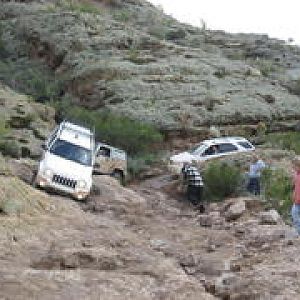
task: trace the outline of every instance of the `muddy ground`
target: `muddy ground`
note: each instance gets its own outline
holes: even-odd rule
[[[4,299],[298,299],[300,294],[300,270],[298,254],[300,247],[300,241],[293,237],[293,230],[283,222],[276,212],[262,212],[263,208],[259,199],[245,198],[229,199],[222,203],[210,205],[205,214],[201,214],[185,200],[182,194],[177,191],[178,184],[168,175],[162,175],[125,188],[113,179],[105,176],[95,176],[95,183],[99,188],[87,203],[80,203],[60,196],[38,191],[16,178],[8,176],[0,178],[5,196],[22,197],[30,195],[30,199],[44,199],[38,202],[30,201],[27,210],[17,215],[0,214],[0,245],[1,253],[0,296]],[[10,188],[11,179],[17,188],[22,183],[22,189]]]

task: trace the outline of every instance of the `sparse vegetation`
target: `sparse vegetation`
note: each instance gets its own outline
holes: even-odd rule
[[[209,111],[213,111],[216,104],[222,104],[222,99],[220,99],[214,95],[209,91],[205,97],[203,103],[204,107]]]
[[[185,38],[186,34],[186,31],[184,29],[180,28],[176,29],[172,29],[167,31],[165,35],[165,38],[168,40],[174,40],[181,39]]]
[[[0,152],[5,156],[10,156],[15,158],[19,158],[21,154],[21,150],[19,145],[16,141],[12,140],[8,140],[2,139],[4,140],[0,140]]]
[[[32,96],[34,100],[38,100],[49,101],[54,100],[60,93],[63,87],[63,80],[56,78],[51,74],[49,70],[37,63],[32,62],[27,59],[21,59],[16,61],[6,60],[0,61],[0,80],[1,80],[13,89],[26,94]]]
[[[166,35],[166,30],[165,28],[158,25],[154,25],[149,29],[148,33],[153,36],[161,40],[165,39]]]
[[[280,71],[280,67],[276,65],[273,61],[264,59],[262,59],[255,61],[255,63],[256,66],[260,71],[263,76],[268,76],[272,73],[274,72],[278,72]]]
[[[214,73],[215,76],[221,79],[222,78],[226,77],[225,76],[230,74],[228,70],[225,70],[227,69],[223,66],[221,67],[219,67]]]
[[[75,11],[83,13],[91,13],[98,14],[100,13],[100,9],[96,6],[89,2],[85,2],[74,0],[61,0],[56,3],[56,6],[67,10]]]
[[[123,9],[116,11],[113,15],[114,19],[120,22],[126,23],[130,21],[133,17],[131,12],[127,10]]]
[[[10,132],[10,129],[6,122],[4,120],[0,120],[0,139],[1,139],[5,136]]]
[[[11,116],[10,120],[8,122],[9,127],[14,128],[30,128],[31,123],[38,118],[37,117],[35,114],[26,114],[28,115],[20,116],[21,115],[15,116]]]
[[[300,95],[300,78],[298,78],[298,79],[288,84],[290,85],[287,86],[290,92],[291,93],[296,95]]]
[[[243,176],[239,168],[233,165],[228,162],[211,162],[204,171],[203,176],[204,181],[205,185],[205,199],[212,201],[220,201],[227,197],[235,195],[238,193],[242,185],[242,180]]]
[[[3,155],[7,156],[6,155],[14,157],[19,157],[20,151],[19,147],[17,143],[17,142],[10,140],[7,139],[7,137],[11,131],[11,130],[9,126],[5,121],[1,120],[0,123],[0,151]]]
[[[3,31],[1,23],[0,24],[0,58],[4,56],[5,56],[6,52],[5,47],[5,43],[2,37],[3,33]]]
[[[284,133],[271,133],[267,135],[266,136],[266,141],[267,145],[272,146],[270,147],[276,148],[295,151],[296,154],[300,154],[300,132],[286,132]]]
[[[104,111],[102,112],[92,111],[79,107],[75,107],[69,104],[65,101],[57,105],[61,119],[65,117],[76,122],[84,122],[95,127],[97,138],[111,144],[124,149],[132,155],[135,155],[147,152],[153,145],[161,142],[163,138],[161,133],[151,125],[132,120],[124,116],[120,116]]]
[[[289,219],[290,210],[292,205],[292,181],[290,177],[284,170],[278,169],[273,170],[271,169],[266,169],[263,173],[262,183],[263,185],[263,193],[264,197],[267,201],[267,206],[275,209],[280,213],[285,220]]]
[[[156,153],[145,153],[147,154],[143,154],[131,157],[128,158],[128,166],[129,180],[133,180],[139,178],[140,174],[148,170],[156,164],[160,163],[161,159],[160,155]]]

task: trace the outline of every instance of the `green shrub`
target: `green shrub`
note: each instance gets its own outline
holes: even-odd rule
[[[51,71],[43,66],[39,63],[30,61],[27,59],[22,59],[14,61],[8,59],[0,61],[0,78],[4,83],[13,88],[13,89],[31,96],[36,100],[42,97],[44,99],[51,100],[56,99],[63,87],[63,80],[60,78],[56,78],[52,75]]]
[[[127,151],[131,155],[143,153],[152,148],[154,144],[162,142],[163,136],[156,128],[151,125],[132,120],[124,116],[115,115],[109,112],[105,111],[100,112],[96,111],[91,111],[77,106],[77,107],[67,103],[62,102],[57,105],[57,109],[60,113],[60,119],[66,119],[77,122],[86,124],[95,128],[97,139],[123,149]]]
[[[6,56],[7,52],[6,54],[5,43],[5,42],[2,37],[3,33],[3,31],[1,23],[0,24],[0,58]]]
[[[288,87],[290,93],[294,94],[299,96],[300,94],[300,78],[297,78],[299,79],[292,81],[294,82],[290,82],[287,86],[287,89]]]
[[[283,133],[273,133],[266,135],[266,143],[270,146],[274,148],[295,151],[296,154],[300,154],[300,132],[287,132]]]
[[[60,0],[56,5],[61,8],[77,12],[86,13],[92,13],[96,14],[100,13],[100,9],[91,3],[87,2],[82,2],[75,0]]]
[[[10,198],[4,201],[0,202],[0,213],[2,213],[6,215],[18,215],[23,212],[24,212],[24,205],[18,199],[14,199]]]
[[[226,68],[222,66],[223,67],[219,67],[213,74],[215,76],[221,79],[222,78],[226,77],[224,76],[230,75],[230,73],[227,69],[226,71]]]
[[[168,40],[174,40],[181,39],[185,38],[186,34],[186,31],[185,30],[181,28],[176,28],[178,29],[170,29],[166,32],[165,37]]]
[[[153,25],[148,31],[149,34],[161,40],[165,39],[166,35],[166,28],[162,27],[159,25]]]
[[[129,157],[128,158],[128,168],[129,180],[133,180],[139,178],[140,174],[148,170],[155,165],[159,164],[160,166],[163,164],[161,154],[159,153],[146,153],[138,155]]]
[[[0,120],[0,139],[2,138],[10,132],[10,129],[6,122],[4,120]]]
[[[277,65],[271,60],[263,59],[262,59],[255,61],[255,63],[256,67],[260,70],[262,75],[267,76],[274,72],[278,72],[282,71],[280,67]]]
[[[273,170],[271,169],[266,169],[263,171],[262,178],[263,194],[269,208],[273,208],[277,210],[281,214],[284,219],[288,219],[290,211],[292,204],[292,181],[290,177],[284,170],[278,169]]]
[[[10,121],[9,119],[8,123],[11,128],[30,128],[31,123],[38,118],[37,117],[35,114],[28,114],[24,116],[16,115],[18,116],[11,116]]]
[[[19,158],[21,155],[21,151],[20,147],[16,141],[10,140],[1,140],[0,143],[0,152],[5,156],[10,156],[15,158]]]
[[[203,178],[205,185],[205,199],[212,201],[220,201],[227,197],[232,196],[237,194],[241,186],[243,176],[239,168],[226,162],[210,162],[206,168],[203,173]]]
[[[131,12],[127,10],[123,9],[116,11],[113,15],[114,19],[120,22],[126,23],[130,21],[133,17],[134,18]]]

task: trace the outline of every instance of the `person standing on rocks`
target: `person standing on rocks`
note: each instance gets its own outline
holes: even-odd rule
[[[293,201],[294,201],[291,212],[293,222],[294,226],[300,236],[300,157],[296,157],[293,161],[294,174],[293,179],[294,186],[293,197]]]
[[[261,172],[266,166],[263,160],[258,157],[258,155],[254,154],[251,161],[250,168],[249,166],[248,179],[247,190],[251,193],[255,195],[260,195],[260,186]]]
[[[202,177],[199,171],[193,164],[189,163],[184,163],[182,170],[183,178],[184,182],[187,186],[186,193],[188,201],[189,201],[194,205],[199,207],[200,212],[204,212],[204,206],[202,202],[203,188],[204,186]]]

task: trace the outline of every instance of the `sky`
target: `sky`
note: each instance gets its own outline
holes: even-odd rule
[[[207,28],[217,30],[223,30],[232,33],[258,33],[267,34],[271,37],[282,39],[287,41],[290,37],[294,40],[296,44],[300,45],[300,0],[237,0],[147,0],[155,5],[162,5],[164,12],[183,22],[202,27],[201,26],[202,19],[205,23]]]

